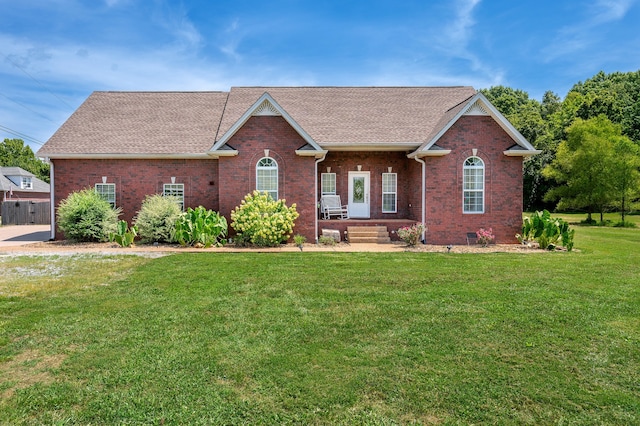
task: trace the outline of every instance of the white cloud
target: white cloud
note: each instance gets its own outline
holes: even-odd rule
[[[577,5],[587,11],[587,16],[583,19],[560,29],[555,37],[549,45],[542,49],[545,61],[550,62],[560,58],[566,57],[576,52],[583,51],[598,42],[602,38],[601,30],[602,26],[610,25],[624,18],[637,0],[596,0],[587,6]]]

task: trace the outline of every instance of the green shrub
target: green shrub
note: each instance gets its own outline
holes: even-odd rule
[[[175,238],[181,245],[186,246],[197,245],[206,247],[223,245],[227,234],[228,228],[226,218],[218,213],[211,210],[207,210],[202,205],[194,209],[190,208],[177,219],[175,226]]]
[[[179,203],[179,199],[176,197],[155,194],[146,197],[134,220],[135,225],[142,241],[146,243],[155,242],[162,242],[171,243],[175,241],[175,224],[182,213]]]
[[[570,230],[568,222],[559,218],[551,218],[549,211],[545,210],[541,212],[537,211],[530,217],[525,217],[523,223],[522,234],[517,234],[516,238],[522,243],[530,241],[535,241],[539,243],[540,248],[551,250],[555,249],[560,244],[565,247],[568,251],[572,250],[574,244],[573,241],[575,230]]]
[[[318,238],[318,243],[322,245],[331,246],[335,246],[337,243],[335,239],[332,237],[323,235]]]
[[[272,247],[288,240],[293,230],[294,224],[299,215],[294,204],[287,208],[285,200],[274,200],[265,192],[254,191],[253,193],[247,194],[238,207],[231,212],[232,226],[243,240],[248,240],[253,244],[265,247]]]
[[[110,234],[117,231],[117,227],[118,217],[121,213],[121,208],[115,209],[100,195],[92,188],[82,190],[71,193],[67,198],[61,201],[58,207],[57,218],[59,228],[64,232],[66,238],[74,241],[83,242],[102,242],[107,241]]]

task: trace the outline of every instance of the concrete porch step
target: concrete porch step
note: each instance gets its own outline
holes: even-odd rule
[[[391,240],[386,226],[348,226],[347,231],[348,239],[350,243],[389,243]]]

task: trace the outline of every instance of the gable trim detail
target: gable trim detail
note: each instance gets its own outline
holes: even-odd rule
[[[311,148],[310,152],[320,155],[326,153],[311,137],[271,96],[267,91],[231,126],[231,127],[213,146],[209,151],[209,155],[220,155],[220,151],[225,151],[224,147],[236,132],[253,116],[282,116],[287,122],[305,141]]]
[[[478,92],[468,100],[466,105],[457,112],[454,117],[441,128],[432,139],[426,142],[417,149],[408,155],[409,158],[417,158],[436,155],[446,155],[441,152],[434,154],[437,147],[436,143],[461,117],[466,115],[485,116],[491,116],[495,121],[513,140],[520,149],[516,149],[509,150],[509,155],[505,150],[505,155],[514,156],[525,156],[534,155],[542,152],[535,149],[522,135],[488,100],[481,92]]]

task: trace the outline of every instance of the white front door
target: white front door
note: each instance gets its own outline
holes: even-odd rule
[[[348,202],[349,218],[370,218],[370,202],[369,193],[370,187],[369,180],[370,176],[369,172],[349,172],[349,193]]]

